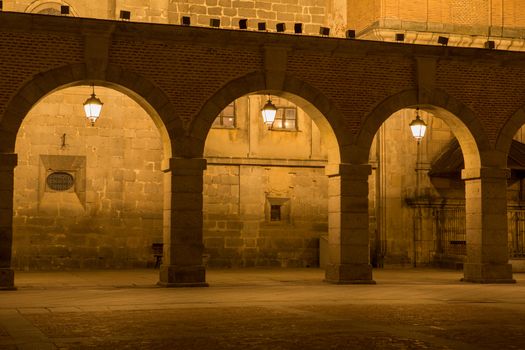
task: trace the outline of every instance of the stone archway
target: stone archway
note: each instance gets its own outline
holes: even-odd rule
[[[106,269],[146,268],[156,266],[152,248],[156,244],[162,244],[163,176],[161,169],[162,151],[160,135],[150,116],[128,96],[114,90],[97,86],[94,91],[104,104],[101,116],[93,126],[85,118],[82,104],[92,92],[91,87],[77,86],[59,90],[41,99],[25,117],[17,136],[16,151],[19,165],[14,169],[13,268],[21,270]]]
[[[303,109],[313,120],[319,128],[326,141],[326,145],[329,150],[329,162],[337,164],[342,161],[343,154],[342,150],[349,144],[348,137],[344,134],[343,117],[337,109],[321,92],[292,76],[284,75],[282,89],[278,90],[267,88],[265,77],[264,73],[254,73],[229,82],[208,100],[201,110],[198,117],[193,120],[190,129],[191,140],[195,140],[195,146],[199,146],[197,151],[202,154],[206,137],[216,116],[230,103],[243,95],[256,93],[277,95],[287,99]]]
[[[169,102],[160,89],[136,74],[123,72],[119,67],[108,66],[107,80],[102,81],[88,78],[83,67],[74,65],[60,68],[37,75],[36,78],[26,84],[11,101],[0,121],[0,134],[2,138],[0,145],[0,156],[1,160],[0,175],[2,186],[0,193],[0,207],[2,214],[2,219],[0,223],[0,289],[14,289],[14,272],[11,266],[12,244],[13,196],[14,172],[17,162],[17,157],[14,153],[16,136],[23,120],[31,108],[45,96],[66,87],[94,84],[109,87],[124,93],[136,101],[151,117],[160,132],[165,159],[170,159],[172,152],[172,144],[171,139],[183,134],[181,121],[176,117]],[[164,236],[165,242],[170,242],[170,225],[164,225]],[[164,191],[165,195],[171,196],[171,192]],[[170,215],[165,210],[164,215]],[[130,74],[134,79],[129,80]]]
[[[513,282],[511,268],[508,262],[506,222],[506,181],[507,171],[500,161],[502,157],[495,157],[496,151],[491,147],[480,123],[469,109],[451,97],[438,90],[434,91],[426,96],[424,103],[419,103],[417,90],[400,93],[393,96],[381,103],[366,119],[356,142],[359,149],[370,149],[373,136],[383,122],[395,112],[404,108],[419,108],[439,115],[450,127],[461,147],[466,168],[462,172],[462,178],[465,182],[467,249],[467,260],[464,266],[464,281],[486,283],[506,283]],[[369,153],[363,152],[356,158],[356,162],[364,162]]]
[[[215,94],[203,107],[199,115],[192,124],[190,133],[192,140],[199,140],[201,145],[200,152],[203,152],[204,142],[214,120],[221,110],[234,100],[246,94],[255,93],[269,94],[283,97],[301,107],[315,122],[328,149],[328,165],[325,170],[328,180],[329,233],[328,238],[329,262],[326,268],[326,281],[334,283],[373,283],[367,255],[361,253],[369,243],[361,240],[362,235],[355,232],[366,232],[367,205],[355,197],[361,195],[370,169],[368,165],[353,165],[341,163],[351,158],[348,153],[350,138],[346,135],[342,116],[337,107],[319,92],[306,83],[285,74],[281,76],[282,84],[280,89],[268,88],[264,73],[254,73],[231,82]]]

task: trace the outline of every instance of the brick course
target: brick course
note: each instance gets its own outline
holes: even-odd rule
[[[456,48],[443,49],[438,47],[398,45],[309,37],[198,28],[189,28],[132,23],[117,23],[112,27],[105,21],[65,18],[49,18],[18,14],[1,13],[9,18],[2,27],[1,48],[5,62],[0,69],[0,113],[4,130],[12,130],[17,121],[4,119],[6,106],[12,101],[11,107],[13,111],[28,109],[38,95],[27,89],[15,100],[15,94],[26,83],[43,72],[68,65],[74,67],[83,62],[83,39],[81,35],[84,27],[98,28],[102,31],[113,31],[108,60],[109,64],[135,74],[161,90],[170,100],[171,116],[181,118],[187,127],[194,121],[204,104],[229,82],[265,70],[263,48],[267,45],[278,45],[288,48],[286,74],[303,82],[320,93],[334,105],[327,110],[336,110],[344,116],[343,121],[330,120],[351,135],[357,134],[367,117],[379,104],[390,96],[416,88],[415,57],[419,55],[441,57],[437,71],[436,86],[468,107],[478,116],[490,141],[495,142],[502,125],[518,110],[525,99],[523,67],[519,63],[522,53],[487,52]],[[31,20],[43,29],[48,21],[51,29],[35,33],[23,20],[15,21],[18,17]],[[70,71],[71,77],[61,76],[59,81],[74,83],[83,73],[75,68]],[[248,79],[245,91],[230,91],[231,99],[253,91]],[[120,77],[124,85],[135,84],[126,80],[135,78],[125,75]],[[52,25],[63,22],[67,33]],[[11,113],[7,117],[19,118]]]

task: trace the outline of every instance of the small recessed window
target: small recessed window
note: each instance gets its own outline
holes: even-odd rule
[[[52,190],[57,191],[66,191],[73,187],[74,183],[74,177],[70,174],[66,172],[59,171],[57,172],[53,172],[47,176],[46,182],[48,187]]]
[[[281,205],[271,205],[270,220],[273,221],[281,221]]]
[[[232,102],[221,111],[222,112],[218,115],[213,124],[213,127],[220,128],[235,128],[236,126],[236,117],[235,104],[236,103]]]

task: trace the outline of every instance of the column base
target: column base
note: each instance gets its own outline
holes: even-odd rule
[[[512,275],[512,265],[510,264],[465,263],[463,267],[464,273],[464,277],[460,280],[466,282],[479,283],[516,283]]]
[[[325,267],[325,277],[324,281],[328,283],[337,284],[377,284],[372,278],[372,267],[368,264],[344,264],[340,265],[330,264]]]
[[[14,270],[10,268],[0,268],[0,290],[16,290],[16,288],[14,285]]]
[[[203,265],[195,266],[169,266],[161,265],[158,285],[164,287],[209,287],[205,280],[205,269]]]

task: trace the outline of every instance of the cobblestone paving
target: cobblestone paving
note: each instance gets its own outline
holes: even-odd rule
[[[192,289],[168,289],[149,286],[145,274],[143,287],[137,288],[111,274],[103,275],[108,281],[91,287],[83,279],[69,285],[66,280],[57,288],[49,276],[40,284],[33,281],[17,291],[0,294],[0,350],[95,349],[193,349],[204,350],[241,349],[245,350],[374,349],[525,349],[525,278],[514,285],[479,285],[458,283],[457,275],[438,272],[381,272],[384,283],[373,286],[336,286],[316,281],[317,276],[308,271],[299,277],[281,272],[249,278],[243,272],[215,274],[215,287]],[[93,281],[100,275],[90,275]]]
[[[93,312],[78,312],[43,314],[29,314],[24,316],[60,349],[380,349],[525,349],[525,312],[474,305],[376,305],[296,306],[292,304],[285,307],[216,307],[197,309]]]

